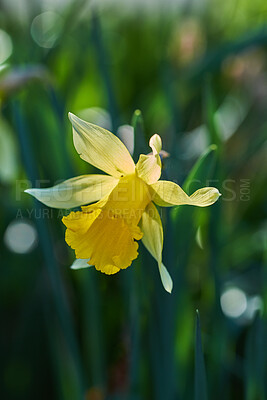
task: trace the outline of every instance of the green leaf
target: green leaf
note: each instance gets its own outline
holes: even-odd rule
[[[195,236],[197,230],[195,214],[197,212],[204,212],[197,207],[187,206],[178,206],[171,209],[170,214],[173,224],[173,229],[175,245],[174,250],[178,261],[179,275],[179,279],[175,280],[173,275],[174,283],[176,288],[175,292],[179,293],[179,286],[181,291],[184,283],[183,280],[184,271],[192,250],[192,244],[195,240]],[[217,157],[216,151],[218,146],[212,144],[201,156],[193,167],[183,185],[183,188],[187,194],[191,194],[195,191],[202,187],[209,186],[209,181],[213,178],[215,165]]]
[[[202,347],[201,336],[200,319],[198,310],[196,310],[196,321],[195,344],[195,394],[194,399],[197,400],[206,400],[208,399],[207,394],[206,373],[203,352]]]
[[[209,134],[209,138],[210,144],[215,144],[219,147],[222,141],[220,133],[218,129],[217,124],[215,118],[216,109],[217,109],[215,102],[214,95],[211,84],[211,80],[212,79],[208,78],[205,80],[203,98],[203,108],[204,120],[206,123],[207,129]]]
[[[208,148],[200,157],[192,168],[183,185],[183,188],[186,192],[189,195],[198,189],[204,186],[208,186],[207,184],[207,180],[211,179],[214,171],[215,163],[217,156],[216,152],[217,148],[216,144],[211,144]],[[176,211],[179,209],[177,208],[174,210]]]
[[[266,373],[266,358],[265,345],[266,333],[263,321],[258,312],[247,336],[246,345],[246,354],[245,371],[246,373],[244,377],[245,391],[247,400],[265,399],[267,394],[265,391]]]

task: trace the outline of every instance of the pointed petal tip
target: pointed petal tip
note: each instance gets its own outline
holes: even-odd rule
[[[170,294],[172,294],[172,291],[173,287],[169,288],[165,288],[166,291]]]
[[[216,201],[218,200],[221,195],[222,197],[222,195],[217,188],[214,188],[214,195],[216,198],[215,202]]]
[[[165,283],[163,286],[164,286],[164,288],[166,291],[167,292],[170,294],[172,294],[173,287],[173,283],[171,282],[169,285]]]
[[[74,124],[76,121],[78,117],[74,114],[70,112],[68,112],[68,117],[71,123]]]
[[[70,267],[70,269],[75,270],[89,268],[93,266],[89,264],[88,265],[89,260],[90,259],[75,259],[73,263]]]
[[[171,277],[168,271],[164,265],[164,264],[161,263],[159,269],[160,274],[162,283],[164,288],[167,292],[171,294],[173,287],[173,282]]]
[[[210,190],[211,195],[210,199],[211,203],[210,205],[214,204],[219,198],[220,198],[221,194],[217,188],[211,188],[211,192]]]

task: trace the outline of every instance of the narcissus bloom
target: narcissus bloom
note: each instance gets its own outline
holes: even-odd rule
[[[70,208],[81,206],[81,211],[73,212],[62,219],[67,228],[65,239],[69,246],[75,250],[76,260],[71,268],[76,269],[91,266],[106,274],[114,274],[130,266],[132,262],[138,255],[138,241],[141,240],[146,248],[157,261],[163,285],[169,293],[172,289],[172,281],[166,268],[162,262],[163,230],[160,217],[155,205],[163,207],[168,207],[186,204],[203,207],[213,204],[220,195],[217,189],[212,187],[206,187],[198,190],[189,196],[174,182],[159,180],[161,173],[161,160],[160,153],[162,146],[161,137],[155,133],[148,142],[153,152],[147,155],[141,154],[136,165],[124,144],[112,133],[100,127],[84,121],[72,114],[68,114],[73,128],[73,139],[75,148],[82,159],[105,172],[107,175],[96,174],[79,176],[65,181],[51,188],[43,189],[28,189],[27,192],[48,206],[56,208]]]

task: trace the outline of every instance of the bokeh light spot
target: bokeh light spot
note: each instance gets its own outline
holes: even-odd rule
[[[247,307],[247,299],[246,295],[242,290],[237,287],[229,287],[224,290],[222,294],[220,299],[221,307],[223,312],[227,317],[234,318],[239,318],[245,311]]]
[[[112,122],[110,114],[105,109],[98,107],[89,107],[91,108],[84,109],[79,112],[79,117],[93,124],[98,125],[105,129],[110,130],[112,130]]]
[[[9,35],[4,31],[0,29],[0,64],[1,64],[7,60],[10,56],[12,53],[13,48],[12,41]]]
[[[47,11],[35,17],[31,25],[31,34],[33,39],[40,47],[47,48],[53,48],[57,43],[57,41],[61,33],[63,25],[63,21],[61,17],[57,14],[51,11]]]
[[[37,245],[37,233],[35,228],[32,224],[27,221],[23,220],[24,221],[12,221],[8,226],[5,232],[4,241],[8,249],[13,252],[20,254],[30,253]]]

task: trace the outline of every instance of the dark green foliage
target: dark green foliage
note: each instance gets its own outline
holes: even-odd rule
[[[266,112],[267,96],[266,5],[264,1],[248,2],[191,2],[155,2],[151,10],[146,3],[128,9],[125,1],[92,8],[88,1],[48,2],[27,2],[20,10],[15,0],[2,2],[0,13],[0,235],[0,298],[1,324],[0,397],[6,400],[152,399],[159,400],[264,400],[267,395],[266,315],[267,293],[266,250]],[[189,194],[204,186],[216,186],[222,194],[216,205],[203,209],[183,206],[160,210],[164,228],[163,260],[173,278],[174,286],[172,295],[164,292],[156,263],[140,243],[139,256],[131,267],[113,276],[102,275],[93,268],[76,271],[68,269],[75,257],[64,241],[64,228],[60,218],[69,212],[45,208],[22,191],[30,186],[48,187],[73,176],[97,172],[80,159],[73,146],[68,110],[117,133],[120,125],[131,124],[134,131],[134,161],[138,160],[139,154],[151,152],[147,142],[154,132],[161,135],[164,149],[171,156],[163,158],[162,179],[175,181]],[[25,222],[36,230],[38,240],[28,252],[16,253],[8,243],[7,232],[17,222]],[[22,238],[11,237],[11,242],[31,241],[29,233]],[[46,23],[34,18],[48,9]],[[4,60],[10,42],[5,33],[12,41],[12,54]],[[201,310],[201,330],[199,314],[195,315],[195,309]]]
[[[195,340],[195,378],[194,385],[195,393],[194,400],[207,400],[207,389],[206,376],[205,365],[202,346],[201,335],[200,318],[198,310],[196,312],[196,317]]]

